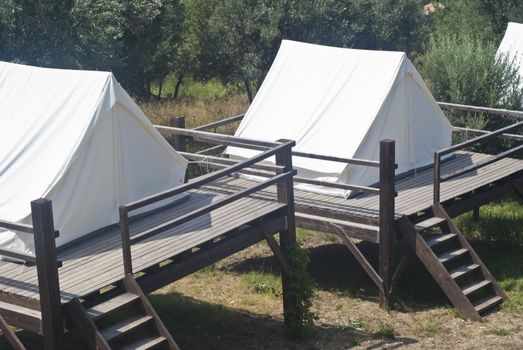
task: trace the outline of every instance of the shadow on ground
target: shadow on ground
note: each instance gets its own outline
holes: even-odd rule
[[[340,244],[325,244],[308,249],[311,259],[309,271],[318,289],[333,292],[339,295],[345,295],[364,300],[378,302],[378,290],[362,268],[346,247]],[[451,307],[450,303],[435,281],[416,256],[412,256],[397,286],[396,293],[397,298],[396,309],[403,311],[422,311],[437,307]],[[496,279],[523,279],[523,247],[510,243],[478,241],[471,241],[472,245]],[[239,274],[251,271],[259,271],[267,273],[278,274],[280,269],[275,258],[271,256],[246,259],[226,268]],[[366,242],[361,242],[356,244],[376,270],[378,261],[378,245]],[[398,251],[398,260],[406,247]]]
[[[182,349],[200,350],[223,350],[227,349],[250,350],[266,349],[299,350],[313,350],[346,349],[368,340],[375,340],[368,349],[379,349],[383,348],[392,349],[416,342],[416,340],[409,338],[401,338],[389,339],[349,328],[331,327],[313,327],[306,339],[300,341],[285,339],[283,331],[283,320],[241,311],[218,305],[203,302],[175,293],[159,295],[151,295],[150,299],[166,326]],[[41,349],[41,337],[25,332],[17,332],[28,349]],[[83,350],[88,348],[79,339],[77,332],[72,332],[67,335],[66,340],[67,349]],[[0,341],[0,349],[9,349],[4,337]]]

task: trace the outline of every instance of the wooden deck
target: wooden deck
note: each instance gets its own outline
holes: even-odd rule
[[[295,189],[295,206],[297,214],[296,221],[298,226],[304,226],[300,220],[300,213],[314,215],[320,217],[338,219],[370,225],[378,225],[379,217],[379,196],[370,194],[360,195],[347,199],[314,193]],[[443,203],[472,192],[487,185],[512,176],[523,176],[523,160],[511,158],[507,158],[441,184],[441,202]],[[400,176],[396,183],[396,190],[398,194],[395,201],[395,211],[397,219],[404,215],[409,216],[427,209],[433,205],[433,168],[430,167],[404,177]],[[442,162],[442,174],[450,173],[488,158],[491,155],[462,151],[458,151],[454,157]],[[206,187],[210,190],[226,193],[233,192],[250,185],[252,181],[240,178],[228,178]],[[371,241],[378,242],[378,231],[375,236],[361,235],[356,234],[354,237]],[[257,196],[267,198],[274,197],[273,190],[267,190]]]
[[[285,204],[246,197],[179,226],[145,240],[132,246],[133,264],[136,273],[219,237],[234,229],[263,218],[285,207]],[[115,226],[88,239],[68,247],[58,252],[58,258],[63,261],[63,265],[59,270],[59,275],[62,303],[66,303],[77,297],[85,296],[122,279],[124,275],[122,257],[122,245],[119,227]],[[0,300],[7,300],[17,304],[24,298],[24,306],[39,309],[39,297],[36,267],[11,262],[2,261],[0,265]],[[193,190],[183,199],[153,212],[130,221],[131,234],[141,232],[158,224],[181,216],[225,197],[222,193],[206,190]]]

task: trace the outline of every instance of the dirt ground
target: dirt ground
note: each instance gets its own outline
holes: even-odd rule
[[[398,291],[398,302],[395,310],[389,312],[379,308],[376,290],[347,250],[328,234],[305,234],[301,241],[311,252],[311,272],[316,284],[317,292],[314,303],[314,311],[318,317],[313,328],[303,341],[286,341],[282,332],[282,308],[277,265],[268,248],[263,242],[184,279],[157,292],[152,298],[176,339],[183,349],[388,349],[523,349],[523,316],[520,312],[505,308],[490,314],[480,324],[461,319],[418,261],[412,261],[406,271]],[[375,246],[362,244],[362,250],[371,256],[375,255]],[[170,305],[172,312],[165,310],[162,305]]]

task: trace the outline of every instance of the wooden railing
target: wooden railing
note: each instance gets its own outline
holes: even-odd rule
[[[519,119],[523,118],[523,111],[519,111],[503,109],[477,106],[459,104],[443,102],[438,102],[439,108],[447,110],[454,110],[470,112],[487,114],[493,116],[497,116],[514,117]]]
[[[380,258],[379,265],[380,275],[383,282],[383,287],[380,291],[380,299],[383,304],[391,302],[390,294],[395,255],[395,198],[397,194],[395,190],[395,170],[397,166],[395,162],[395,140],[381,140],[380,145],[380,157],[379,161],[321,155],[317,154],[293,151],[290,158],[301,157],[344,163],[359,166],[375,167],[379,169],[379,186],[375,187],[337,183],[309,179],[294,175],[294,183],[305,183],[314,185],[379,195],[379,228]],[[189,160],[200,161],[208,167],[229,170],[233,166],[237,172],[265,177],[270,177],[270,171],[281,173],[282,169],[278,165],[258,164],[241,162],[237,160],[224,158],[210,155],[216,151],[223,151],[226,146],[241,147],[264,151],[273,147],[278,143],[267,142],[211,133],[203,133],[199,131],[156,125],[157,129],[164,132],[170,132],[175,135],[171,141],[174,145],[186,145],[179,138],[187,138],[193,140],[220,144],[197,153],[187,153],[184,148],[177,148],[178,152]],[[244,115],[240,115],[198,127],[199,130],[207,130],[239,121]],[[177,121],[170,125],[186,125],[180,118],[176,117]]]
[[[506,138],[518,141],[522,141],[521,136],[516,134],[509,134],[508,132],[521,128],[523,125],[523,121],[521,121],[491,132],[485,131],[481,131],[481,136],[471,139],[449,147],[435,152],[434,155],[434,169],[433,200],[434,204],[440,203],[440,199],[441,183],[479,169],[523,150],[523,144],[511,148],[496,155],[493,155],[486,159],[475,164],[472,164],[444,175],[441,175],[441,161],[443,157],[456,151],[464,149],[468,147],[475,146],[489,140],[496,138]]]
[[[57,258],[55,237],[58,237],[58,231],[55,230],[54,225],[52,207],[51,201],[44,199],[39,199],[31,202],[32,225],[21,224],[0,220],[0,228],[31,234],[34,236],[35,251],[35,255],[15,251],[7,249],[0,249],[0,255],[10,258],[22,260],[36,264],[41,315],[42,315],[42,328],[44,344],[44,350],[63,349],[63,321],[59,281],[58,268],[63,264]]]
[[[171,189],[122,206],[120,208],[120,226],[123,252],[124,272],[128,274],[133,272],[131,246],[139,242],[176,227],[247,196],[251,195],[273,185],[277,185],[277,192],[278,198],[290,198],[280,192],[287,188],[292,188],[292,178],[295,173],[292,167],[291,150],[295,143],[291,140],[278,143],[241,139],[231,136],[178,128],[164,127],[163,130],[206,142],[230,145],[259,150],[263,150],[260,154],[240,162],[229,165],[225,168],[199,177],[189,182]],[[250,168],[254,168],[274,171],[273,175],[267,180],[228,196],[184,215],[160,224],[131,236],[129,226],[129,213],[172,197],[200,187],[219,179]],[[272,156],[276,156],[276,166],[272,167],[258,163]],[[285,203],[290,206],[294,203]]]

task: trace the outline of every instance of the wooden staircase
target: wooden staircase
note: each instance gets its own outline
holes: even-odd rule
[[[160,349],[172,349],[179,350],[179,348],[162,322],[138,284],[130,274],[122,280],[126,291],[89,308],[85,308],[77,298],[70,304],[69,313],[74,324],[87,342],[90,348],[103,350],[114,349],[137,350]]]
[[[432,213],[422,218],[420,222],[414,222],[407,217],[403,217],[398,220],[398,229],[404,236],[419,258],[431,274],[455,307],[462,316],[474,321],[480,321],[483,315],[508,299],[486,267],[463,235],[458,229],[441,205],[433,205]]]

